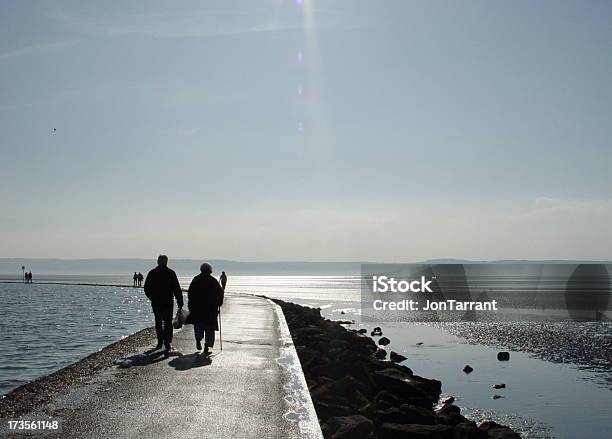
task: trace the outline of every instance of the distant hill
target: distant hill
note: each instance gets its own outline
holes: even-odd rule
[[[361,268],[362,261],[342,262],[319,262],[297,261],[265,262],[251,262],[227,260],[171,259],[170,266],[176,270],[179,275],[191,275],[198,272],[199,266],[204,261],[211,263],[217,273],[223,270],[236,275],[359,275]],[[34,258],[30,259],[20,258],[0,258],[0,275],[21,275],[21,265],[39,275],[122,275],[136,271],[145,273],[155,265],[155,260],[149,259],[66,259]],[[425,264],[474,264],[478,263],[529,264],[564,264],[597,263],[610,264],[610,261],[580,261],[558,260],[531,261],[525,260],[475,261],[456,259],[435,259],[419,262]]]

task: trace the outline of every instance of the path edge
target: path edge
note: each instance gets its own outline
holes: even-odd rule
[[[321,427],[311,397],[300,361],[295,348],[291,334],[281,307],[273,301],[266,297],[264,297],[274,308],[278,323],[280,344],[280,356],[276,361],[284,370],[287,375],[285,387],[286,393],[285,400],[290,407],[290,411],[284,414],[285,418],[291,421],[297,422],[298,428],[300,432],[300,438],[319,439],[323,439]]]

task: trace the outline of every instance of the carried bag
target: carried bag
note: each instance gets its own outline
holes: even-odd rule
[[[188,317],[189,313],[188,311],[181,308],[179,308],[174,318],[173,323],[173,328],[176,329],[180,329],[183,325]]]

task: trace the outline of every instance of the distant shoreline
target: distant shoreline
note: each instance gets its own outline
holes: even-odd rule
[[[55,282],[49,281],[33,281],[27,285],[37,284],[38,285],[57,285],[78,286],[82,286],[119,287],[125,287],[138,289],[142,289],[142,286],[136,286],[128,284],[109,284],[93,283],[71,282],[59,281]],[[0,280],[0,284],[26,284],[22,281],[4,280]]]

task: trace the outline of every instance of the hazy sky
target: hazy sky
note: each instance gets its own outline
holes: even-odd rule
[[[310,0],[154,2],[12,1],[0,2],[0,257],[153,257],[161,251],[175,257],[251,260],[354,260],[411,261],[442,257],[482,259],[539,258],[612,259],[612,1],[483,1],[443,2]]]

